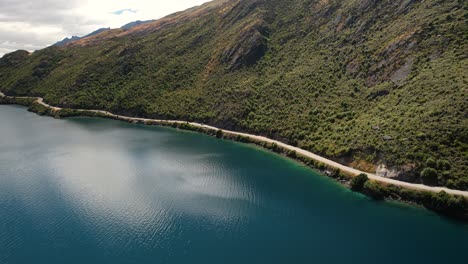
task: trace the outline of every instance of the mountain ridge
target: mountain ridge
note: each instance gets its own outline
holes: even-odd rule
[[[128,30],[136,26],[138,26],[144,24],[153,22],[155,20],[148,20],[144,21],[139,20],[135,21],[128,23],[121,27],[119,28],[126,30]]]
[[[94,31],[82,37],[77,36],[73,36],[70,38],[68,38],[68,37],[58,42],[51,46],[57,46],[61,47],[78,40],[85,38],[91,37],[105,31],[110,30],[110,28],[101,28],[99,29]]]

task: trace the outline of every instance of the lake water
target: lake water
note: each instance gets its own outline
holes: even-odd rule
[[[237,263],[466,263],[468,256],[468,225],[454,222],[422,208],[397,203],[377,202],[348,190],[332,180],[318,174],[298,163],[252,146],[217,139],[200,134],[159,127],[148,127],[109,120],[86,118],[77,118],[58,120],[29,113],[21,106],[0,106],[0,263]]]

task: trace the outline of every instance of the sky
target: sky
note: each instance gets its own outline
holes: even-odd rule
[[[104,27],[118,28],[129,22],[140,20],[158,19],[166,15],[208,2],[208,0],[0,0],[0,57],[6,53],[21,49],[32,51],[46,47],[66,37],[77,36],[82,36]]]

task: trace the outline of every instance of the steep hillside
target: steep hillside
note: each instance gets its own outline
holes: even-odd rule
[[[388,171],[380,168],[379,172],[404,180],[467,190],[468,186],[468,75],[468,25],[468,7],[466,1],[434,0],[225,0],[217,1],[126,30],[115,29],[59,47],[51,47],[31,54],[21,51],[5,55],[0,61],[0,90],[11,95],[42,95],[47,102],[61,106],[108,110],[127,115],[198,121],[222,127],[264,135],[290,143],[364,170],[375,171],[379,165],[387,165]]]

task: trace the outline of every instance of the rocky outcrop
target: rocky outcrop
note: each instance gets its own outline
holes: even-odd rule
[[[391,81],[398,85],[401,85],[409,75],[411,72],[413,65],[414,61],[413,58],[408,58],[403,66],[401,67],[393,73],[390,77]]]
[[[224,23],[221,30],[225,31],[232,32],[228,39],[223,40],[228,43],[220,53],[220,62],[227,65],[227,70],[235,70],[245,66],[249,66],[255,64],[258,60],[262,58],[267,50],[268,44],[267,38],[269,34],[269,30],[267,24],[267,8],[264,0],[247,0],[235,2],[227,12],[223,16]]]
[[[235,70],[240,68],[243,66],[247,66],[255,64],[257,61],[263,57],[267,49],[267,39],[264,33],[266,32],[266,28],[260,24],[255,24],[255,25],[248,27],[237,36],[230,46],[229,46],[223,51],[221,62],[226,63],[229,70]]]
[[[384,164],[382,164],[377,167],[376,174],[377,176],[399,180],[408,181],[415,181],[415,177],[416,178],[414,165],[406,165],[395,167],[390,167]]]
[[[399,85],[403,84],[406,79],[410,74],[413,68],[413,58],[409,57],[408,55],[417,48],[417,41],[415,40],[415,36],[419,29],[406,32],[397,37],[389,44],[380,51],[376,56],[377,62],[370,67],[370,75],[366,81],[367,86],[371,87],[383,81],[391,81],[396,84]]]

